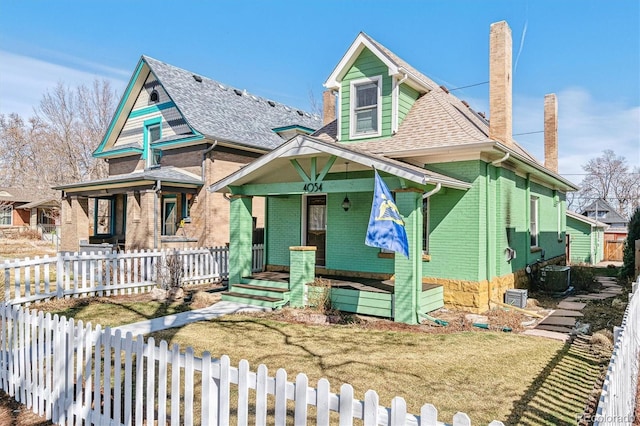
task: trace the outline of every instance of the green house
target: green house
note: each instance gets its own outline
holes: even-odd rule
[[[491,26],[491,53],[490,121],[366,34],[360,32],[324,84],[324,127],[310,135],[300,135],[209,187],[210,191],[227,193],[231,208],[229,293],[224,298],[276,305],[304,306],[317,288],[310,284],[316,276],[329,279],[333,306],[341,310],[391,318],[404,323],[418,323],[422,315],[444,305],[476,312],[489,310],[491,301],[502,301],[505,290],[526,284],[525,266],[539,259],[564,261],[566,222],[566,192],[577,188],[557,174],[557,108],[553,94],[545,99],[545,127],[551,129],[545,137],[545,167],[513,140],[511,128],[511,32],[505,21]],[[409,243],[409,257],[364,245],[373,197],[375,168],[393,194],[404,221]],[[251,275],[251,210],[254,199],[265,199],[265,273]]]
[[[567,234],[569,235],[569,262],[579,264],[585,263],[594,265],[604,260],[604,244],[605,242],[604,233],[610,226],[606,224],[572,211],[567,210],[566,215]]]

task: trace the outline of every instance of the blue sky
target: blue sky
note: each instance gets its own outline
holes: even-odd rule
[[[437,82],[453,88],[487,82],[489,24],[505,19],[512,28],[514,53],[514,134],[542,131],[543,95],[556,92],[559,106],[560,172],[572,181],[580,182],[581,165],[608,148],[626,157],[631,166],[640,166],[640,4],[637,0],[491,1],[220,1],[123,1],[64,1],[0,0],[0,113],[16,112],[25,117],[31,116],[45,91],[53,89],[59,81],[71,87],[89,83],[95,78],[108,78],[121,94],[142,53],[261,96],[304,109],[310,108],[310,92],[320,101],[323,83],[360,30],[365,32]],[[453,92],[469,102],[476,110],[488,112],[488,85],[484,84]],[[541,132],[515,138],[538,158],[543,157]]]

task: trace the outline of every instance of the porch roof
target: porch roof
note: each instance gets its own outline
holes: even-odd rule
[[[97,191],[113,190],[109,193],[124,192],[133,187],[153,186],[159,182],[174,187],[189,189],[195,189],[203,185],[203,180],[194,174],[188,173],[173,167],[161,167],[161,168],[136,171],[128,174],[116,175],[110,176],[106,178],[57,186],[53,188],[69,193],[84,195],[83,193],[93,193]]]
[[[251,183],[273,183],[297,181],[300,177],[297,171],[291,165],[291,160],[300,160],[315,157],[323,157],[327,160],[324,165],[329,168],[324,173],[330,170],[337,172],[346,172],[345,162],[349,162],[349,171],[376,169],[421,186],[440,184],[446,187],[465,190],[470,188],[471,184],[451,177],[433,172],[411,164],[368,152],[351,145],[335,143],[304,135],[300,135],[290,140],[284,144],[223,179],[211,185],[208,189],[212,192],[228,192],[225,188],[232,186],[239,186]],[[343,162],[330,163],[329,157],[342,158]]]
[[[46,198],[21,205],[15,208],[22,209],[26,209],[39,208],[37,207],[44,208],[51,208],[60,207],[60,201],[56,198]]]

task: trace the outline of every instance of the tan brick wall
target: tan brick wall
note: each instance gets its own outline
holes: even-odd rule
[[[332,90],[325,90],[323,93],[323,126],[330,123],[336,119],[336,96],[334,95]]]
[[[183,231],[188,238],[194,238],[198,240],[197,246],[223,246],[229,242],[229,232],[230,210],[229,202],[220,193],[210,193],[207,189],[211,184],[227,176],[254,159],[243,156],[214,150],[208,154],[205,163],[205,184],[196,195],[190,209],[191,223],[185,224]],[[196,168],[189,169],[189,164],[194,164],[197,160],[200,165],[202,160],[202,149],[192,152],[184,151],[182,157],[177,156],[171,160],[171,164],[192,171]],[[253,203],[253,216],[257,216],[257,227],[264,227],[264,198],[255,196]],[[200,173],[199,166],[197,172]]]
[[[89,219],[88,198],[69,197],[62,201],[62,214],[61,233],[63,236],[59,249],[62,251],[69,251],[74,252],[79,250],[79,240],[89,240]]]
[[[109,174],[110,176],[114,175],[127,174],[144,168],[144,162],[140,159],[139,156],[133,157],[114,158],[109,160]]]
[[[490,117],[490,122],[489,137],[507,144],[511,144],[512,138],[512,40],[511,31],[508,25],[504,20],[491,25],[490,36],[490,97],[489,101]]]
[[[556,94],[546,94],[544,100],[544,145],[545,167],[554,172],[558,173],[558,112]]]

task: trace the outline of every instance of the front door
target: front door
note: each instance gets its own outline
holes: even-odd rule
[[[177,223],[176,198],[165,198],[163,202],[163,216],[162,231],[162,235],[175,235],[177,228]]]
[[[319,195],[306,197],[306,238],[305,245],[317,247],[316,256],[316,265],[321,266],[325,266],[326,257],[326,195]]]

